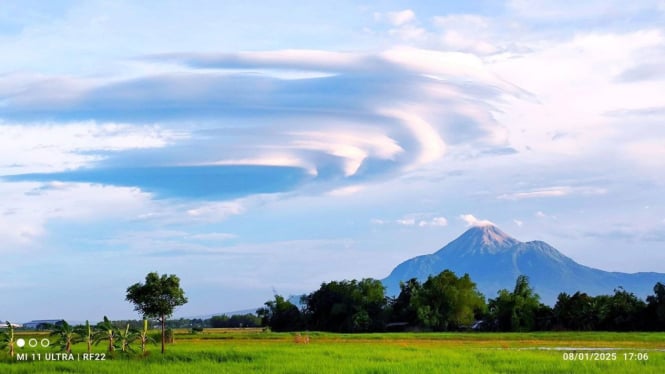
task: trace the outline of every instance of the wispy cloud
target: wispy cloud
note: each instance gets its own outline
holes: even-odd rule
[[[607,189],[604,188],[588,187],[555,186],[557,187],[551,187],[511,193],[499,195],[497,199],[516,200],[538,198],[561,197],[575,194],[586,195],[599,195],[607,193]]]
[[[464,214],[459,216],[459,218],[467,224],[467,226],[483,226],[494,225],[494,223],[488,220],[482,220],[475,217],[474,215],[470,214]]]

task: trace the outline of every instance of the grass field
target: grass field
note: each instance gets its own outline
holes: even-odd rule
[[[310,344],[297,344],[293,334],[281,333],[265,333],[255,330],[238,330],[206,329],[202,334],[189,334],[184,330],[176,331],[176,342],[167,346],[167,353],[161,356],[158,345],[150,345],[150,353],[146,358],[136,354],[125,355],[119,352],[103,361],[45,361],[46,354],[58,351],[54,349],[28,348],[17,349],[17,353],[41,354],[41,360],[29,358],[24,361],[9,358],[6,352],[0,353],[0,373],[237,373],[241,372],[286,373],[411,373],[434,372],[475,373],[521,373],[528,372],[551,373],[665,373],[665,333],[572,333],[568,332],[524,333],[413,333],[349,334],[309,333]],[[44,338],[48,335],[19,333],[19,337],[26,339],[33,337]],[[74,357],[86,351],[82,343],[74,347]],[[104,344],[94,347],[93,352],[104,352]],[[564,354],[570,356],[575,351],[575,360],[564,360]]]

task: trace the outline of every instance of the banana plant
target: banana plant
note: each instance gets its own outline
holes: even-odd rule
[[[147,319],[143,319],[143,327],[138,336],[141,343],[141,349],[144,356],[146,353],[146,347],[147,343],[155,343],[155,340],[148,335],[148,321]]]
[[[86,343],[87,347],[87,353],[90,354],[92,350],[92,345],[94,342],[94,334],[95,332],[93,328],[90,324],[88,320],[86,320],[85,325],[79,326],[75,329],[76,333],[81,337],[81,341]]]
[[[108,318],[104,315],[104,320],[96,325],[96,332],[93,340],[94,344],[98,344],[103,341],[108,341],[108,352],[111,353],[115,351],[115,347],[116,341],[118,337],[118,328],[114,326]]]
[[[13,357],[15,353],[15,343],[14,326],[8,321],[6,320],[7,330],[0,333],[0,348],[8,348],[10,356]]]
[[[126,329],[118,331],[118,340],[120,347],[121,351],[124,352],[133,351],[131,344],[133,342],[139,337],[138,333],[135,330],[130,328],[130,324],[127,322]]]
[[[52,336],[57,336],[61,348],[65,353],[70,354],[72,345],[78,342],[77,335],[73,327],[63,320],[59,323],[55,324],[51,333],[49,334]]]

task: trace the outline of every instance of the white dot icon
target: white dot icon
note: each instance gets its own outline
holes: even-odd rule
[[[20,348],[21,348],[25,346],[25,342],[26,343],[24,339],[20,338],[18,340],[17,338],[16,345]]]

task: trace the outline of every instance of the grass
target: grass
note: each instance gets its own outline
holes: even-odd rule
[[[264,333],[259,330],[206,329],[203,333],[191,334],[184,330],[176,331],[176,343],[167,346],[167,353],[161,356],[158,345],[151,345],[149,356],[115,354],[113,358],[105,361],[44,361],[44,355],[53,349],[18,349],[19,353],[34,352],[42,354],[42,361],[12,361],[5,352],[0,354],[0,373],[228,373],[247,372],[270,373],[402,373],[425,372],[481,373],[515,373],[536,372],[559,373],[665,373],[665,333],[659,333],[556,332],[536,333],[406,333],[350,334],[309,333],[311,344],[296,344],[292,333]],[[564,351],[551,350],[558,347],[596,348],[595,352],[578,350],[581,354],[597,352],[616,352],[616,360],[563,360]],[[624,356],[633,353],[648,353],[648,361],[628,361]],[[85,348],[81,343],[74,346],[74,354],[83,353]],[[18,337],[29,338],[36,335],[21,332]],[[94,352],[103,352],[104,345],[94,347]],[[601,351],[600,348],[616,348],[616,351]]]

